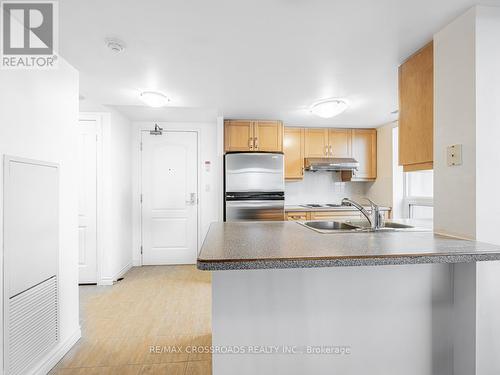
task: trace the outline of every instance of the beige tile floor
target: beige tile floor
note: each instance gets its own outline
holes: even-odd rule
[[[143,374],[200,375],[211,375],[211,354],[186,353],[186,348],[211,346],[211,282],[210,273],[196,270],[195,266],[147,266],[132,268],[125,276],[123,280],[110,287],[80,286],[80,296],[82,337],[50,373],[59,375],[116,374],[132,375]],[[163,346],[180,346],[182,350],[178,353],[150,353],[150,347],[156,345]]]

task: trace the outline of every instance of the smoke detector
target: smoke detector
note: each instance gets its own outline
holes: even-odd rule
[[[108,48],[113,52],[117,54],[122,52],[125,48],[125,47],[124,43],[119,40],[115,39],[106,39],[105,42]]]

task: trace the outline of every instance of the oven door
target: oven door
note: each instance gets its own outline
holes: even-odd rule
[[[226,221],[284,221],[284,200],[233,200],[231,201],[226,201]]]

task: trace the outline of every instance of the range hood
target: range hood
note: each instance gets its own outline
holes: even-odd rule
[[[305,170],[310,171],[350,171],[357,170],[359,166],[359,162],[352,158],[305,158]]]

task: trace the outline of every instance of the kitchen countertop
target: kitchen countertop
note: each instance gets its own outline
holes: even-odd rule
[[[329,211],[358,211],[355,207],[351,206],[331,207],[304,207],[300,205],[285,205],[285,212],[306,212]],[[383,207],[379,207],[381,211],[389,211],[392,209],[389,207]],[[364,206],[364,209],[371,210],[371,206]]]
[[[500,260],[500,247],[484,243],[459,239],[436,234],[431,231],[346,233],[321,234],[294,222],[218,222],[211,225],[199,255],[197,265],[199,270],[270,269],[386,265],[433,263],[464,263],[468,262]]]

